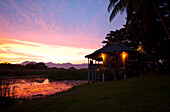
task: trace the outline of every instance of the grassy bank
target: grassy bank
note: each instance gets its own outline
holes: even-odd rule
[[[121,80],[102,83],[100,82],[91,84],[87,84],[77,87],[76,87],[71,90],[51,96],[45,98],[41,98],[27,101],[23,101],[23,103],[19,104],[14,104],[6,107],[3,111],[12,111],[10,112],[19,111],[24,111],[47,112],[101,112],[166,112],[170,111],[170,76],[168,75],[160,75],[156,76],[148,76],[132,78],[125,80]]]

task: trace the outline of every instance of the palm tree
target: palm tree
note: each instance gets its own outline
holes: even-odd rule
[[[126,27],[126,31],[128,31],[132,26],[133,28],[133,24],[131,23],[138,22],[140,21],[143,26],[144,31],[146,31],[147,30],[149,25],[150,25],[152,18],[153,20],[152,16],[150,16],[153,12],[153,11],[157,10],[156,11],[160,18],[163,26],[166,32],[166,33],[170,39],[170,37],[169,33],[160,14],[156,5],[155,1],[153,0],[110,0],[110,3],[108,7],[108,12],[111,12],[109,21],[111,22],[120,10],[121,14],[123,12],[126,10],[127,16]],[[137,19],[138,15],[142,16],[139,19],[138,17]],[[134,19],[134,16],[136,18]],[[137,21],[133,21],[135,20],[136,20]],[[156,10],[153,10],[154,9]]]

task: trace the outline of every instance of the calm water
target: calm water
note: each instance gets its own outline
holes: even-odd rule
[[[9,93],[7,91],[7,95],[5,96],[9,96],[8,95],[15,98],[28,98],[30,99],[39,97],[43,97],[49,95],[50,95],[63,91],[65,91],[73,87],[73,86],[77,86],[88,82],[86,81],[74,80],[56,81],[50,80],[47,78],[22,78],[18,79],[10,78],[2,81],[1,90],[4,91],[6,90],[2,88],[5,88],[7,83],[9,83],[8,89]]]

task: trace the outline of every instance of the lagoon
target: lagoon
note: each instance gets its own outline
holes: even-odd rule
[[[55,94],[59,92],[65,91],[72,88],[73,86],[77,86],[82,84],[87,83],[87,81],[77,80],[71,80],[55,81],[47,78],[41,77],[20,77],[18,78],[5,78],[5,79],[1,81],[1,93],[3,93],[2,95],[6,93],[6,96],[13,97],[13,98],[30,99],[34,98],[43,97],[50,95]],[[5,92],[5,88],[9,88],[7,90],[7,92]]]

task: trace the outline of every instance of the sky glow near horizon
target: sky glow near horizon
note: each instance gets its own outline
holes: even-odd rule
[[[101,0],[94,1],[90,0],[50,0],[46,1],[34,0],[0,0],[0,62],[21,63],[19,62],[28,61],[44,62],[65,63],[70,62],[76,64],[87,63],[87,59],[84,58],[84,56],[91,53],[95,50],[102,47],[102,43],[101,42],[109,31],[119,29],[125,24],[125,19],[126,15],[124,12],[121,16],[119,13],[111,23],[109,21],[109,14],[107,11],[107,7],[109,3],[109,0],[105,1]]]

